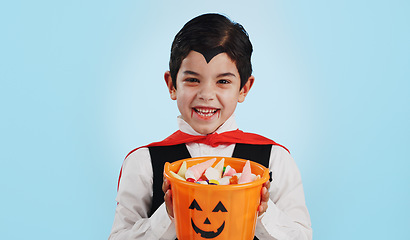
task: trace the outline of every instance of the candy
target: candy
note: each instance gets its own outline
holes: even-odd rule
[[[195,175],[193,171],[189,170],[187,170],[185,174],[185,178],[188,179],[194,179],[195,181]]]
[[[224,164],[224,157],[213,167],[212,167],[217,159],[215,158],[209,160],[192,166],[187,169],[187,162],[185,161],[181,164],[180,168],[177,173],[170,171],[171,175],[176,178],[180,180],[185,180],[192,183],[208,185],[220,185],[241,184],[248,183],[259,179],[262,177],[259,175],[257,176],[251,172],[250,160],[246,161],[241,173],[237,171],[229,165],[225,167]]]
[[[230,181],[230,184],[238,184],[238,177],[235,175],[231,177],[229,181]]]
[[[233,176],[236,172],[236,170],[229,165],[227,166],[226,167],[223,175],[224,177],[227,176]]]
[[[185,178],[182,177],[175,173],[176,172],[170,171],[171,175],[178,179],[185,181]]]
[[[188,168],[185,174],[185,178],[192,178],[196,180],[200,178],[207,168],[211,167],[216,160],[216,158],[214,158],[209,160],[195,165]]]
[[[218,171],[219,175],[218,179],[219,178],[223,177],[222,176],[222,175],[224,168],[224,158],[223,158],[215,165],[214,169],[216,169]]]
[[[208,185],[208,182],[206,181],[198,181],[194,183],[200,184],[207,185]]]
[[[183,178],[185,177],[185,174],[187,170],[187,165],[186,161],[184,161],[181,166],[177,174]]]
[[[219,185],[219,182],[216,180],[212,180],[214,179],[210,180],[209,180],[208,184],[211,185]]]
[[[191,182],[196,182],[196,180],[192,178],[187,178],[186,181]]]
[[[221,178],[221,172],[216,169],[212,167],[209,167],[205,172],[204,174],[207,179],[210,180],[216,180]]]
[[[250,160],[246,161],[244,168],[243,166],[243,170],[241,174],[241,175],[238,180],[238,184],[242,184],[251,182],[252,180],[252,176],[250,164]]]
[[[237,176],[238,178],[239,179],[242,173],[236,173],[232,176]]]
[[[226,176],[220,179],[219,180],[219,184],[222,185],[229,185],[230,183],[230,181],[229,181],[231,177],[230,176]]]

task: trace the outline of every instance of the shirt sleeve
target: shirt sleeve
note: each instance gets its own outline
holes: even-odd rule
[[[150,156],[148,148],[141,148],[129,155],[125,160],[122,167],[122,172],[116,199],[118,203],[115,213],[114,221],[109,240],[150,239],[154,240],[163,239],[175,239],[176,235],[174,223],[168,216],[164,203],[148,218],[152,200],[153,192],[152,188],[153,182],[153,173]]]
[[[270,199],[268,203],[267,211],[258,218],[255,232],[256,236],[260,239],[287,240],[312,240],[312,233],[310,217],[306,206],[302,182],[300,173],[293,159],[289,153],[281,147],[273,145],[270,160],[270,168],[273,180],[270,187]]]

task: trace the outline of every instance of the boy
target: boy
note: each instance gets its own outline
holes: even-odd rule
[[[251,64],[252,45],[246,32],[241,25],[233,22],[220,14],[204,14],[189,21],[177,34],[172,44],[170,62],[170,70],[165,73],[164,77],[172,100],[176,100],[178,108],[181,114],[178,118],[179,130],[163,141],[151,144],[134,150],[127,155],[121,170],[118,189],[116,213],[110,239],[176,239],[176,234],[173,220],[172,191],[168,182],[162,176],[164,163],[190,157],[211,156],[239,157],[258,162],[270,168],[274,181],[265,183],[261,192],[261,203],[258,210],[258,217],[254,239],[312,239],[312,234],[309,214],[305,205],[303,189],[300,174],[287,149],[264,137],[239,131],[235,123],[234,114],[237,103],[244,101],[254,82]]]

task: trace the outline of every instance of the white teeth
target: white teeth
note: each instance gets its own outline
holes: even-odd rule
[[[204,113],[198,112],[199,115],[205,116],[209,117],[207,116],[211,116],[214,114],[212,113]]]
[[[195,109],[197,113],[203,116],[211,116],[218,110],[214,109]]]
[[[216,111],[217,110],[203,109],[196,109],[198,112],[205,113],[205,114],[208,113],[212,112],[212,113]]]

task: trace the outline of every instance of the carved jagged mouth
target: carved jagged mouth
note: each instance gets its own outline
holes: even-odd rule
[[[222,224],[217,230],[216,232],[212,231],[206,231],[202,230],[195,225],[192,219],[191,220],[191,224],[195,232],[201,235],[202,238],[206,238],[209,239],[217,237],[223,230],[225,225],[225,220]]]

